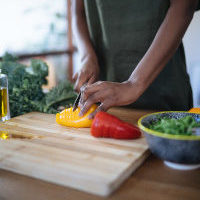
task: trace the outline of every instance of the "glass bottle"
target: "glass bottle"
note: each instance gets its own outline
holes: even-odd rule
[[[0,71],[0,121],[5,121],[10,119],[10,113],[9,104],[8,87],[8,82],[7,75],[1,73],[1,68]]]

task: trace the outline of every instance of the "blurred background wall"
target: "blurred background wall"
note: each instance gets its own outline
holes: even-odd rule
[[[80,67],[79,57],[72,39],[71,21],[70,4],[70,0],[58,0],[54,1],[46,0],[0,0],[0,25],[1,29],[0,34],[0,57],[4,55],[5,52],[9,52],[18,55],[22,62],[29,62],[29,58],[40,58],[46,61],[49,66],[49,83],[47,86],[48,89],[56,85],[60,80],[67,79],[71,79],[73,72],[77,71]],[[187,65],[193,90],[194,102],[194,106],[200,106],[200,37],[200,11],[195,13],[195,14],[191,24],[188,29],[183,40],[185,48]]]

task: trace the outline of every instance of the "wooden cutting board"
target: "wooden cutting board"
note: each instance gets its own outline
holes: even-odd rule
[[[91,193],[106,196],[119,187],[122,182],[130,176],[132,172],[136,170],[149,155],[148,147],[144,137],[136,140],[127,140],[101,139],[95,138],[90,135],[90,129],[86,128],[69,128],[56,124],[54,115],[33,112],[12,119],[4,123],[0,123],[0,133],[9,133],[12,138],[5,140],[0,140],[0,168],[21,174],[37,178],[54,183],[70,187]],[[109,111],[113,114],[128,122],[135,124],[139,117],[147,113],[146,112],[119,108],[116,108]]]

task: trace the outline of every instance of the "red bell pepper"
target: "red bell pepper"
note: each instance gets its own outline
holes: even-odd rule
[[[132,139],[139,138],[141,135],[139,128],[133,125],[122,121],[116,117],[112,115],[105,112],[98,112],[95,117],[92,123],[91,130],[91,134],[95,137],[102,137],[120,139]]]

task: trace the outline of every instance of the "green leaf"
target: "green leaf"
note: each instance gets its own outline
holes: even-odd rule
[[[42,85],[46,84],[47,82],[46,78],[48,74],[48,67],[46,63],[41,60],[31,60],[30,66],[26,66],[18,62],[16,57],[9,54],[6,54],[0,63],[0,68],[4,74],[7,74],[8,78],[8,84],[9,98],[11,117],[17,116],[25,113],[33,111],[37,111],[49,113],[54,113],[58,112],[57,108],[61,105],[67,106],[73,103],[76,97],[76,95],[73,90],[73,85],[67,81],[64,81],[50,91],[49,93],[45,94],[42,89]]]

